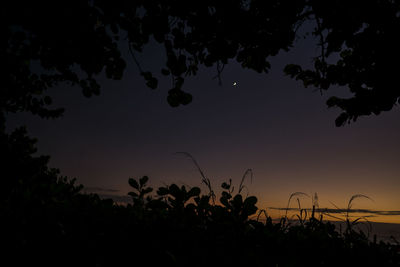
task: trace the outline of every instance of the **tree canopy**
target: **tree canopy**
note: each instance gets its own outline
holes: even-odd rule
[[[275,224],[264,209],[265,223],[259,221],[262,210],[257,215],[257,197],[242,195],[244,176],[236,192],[231,181],[222,184],[220,205],[214,202],[215,195],[208,179],[202,175],[210,193],[204,195],[198,187],[187,188],[173,184],[160,187],[152,194],[153,188],[147,186],[148,176],[130,180],[132,204],[122,206],[93,194],[83,194],[81,186],[59,175],[59,171],[48,167],[49,156],[36,156],[35,140],[28,137],[25,128],[17,128],[11,133],[5,133],[6,114],[24,111],[46,118],[59,117],[64,110],[53,107],[46,90],[62,82],[79,86],[86,97],[100,93],[98,75],[104,72],[109,79],[122,79],[127,64],[119,45],[126,41],[129,45],[129,52],[149,88],[156,89],[159,82],[152,73],[142,68],[136,57],[153,38],[165,48],[166,62],[159,70],[162,75],[171,76],[173,83],[166,101],[173,107],[190,104],[192,96],[184,91],[185,78],[195,75],[200,66],[214,67],[219,75],[230,60],[236,60],[243,67],[265,74],[270,69],[269,58],[294,46],[300,26],[307,21],[314,21],[313,35],[319,38],[320,54],[314,60],[314,67],[310,69],[288,63],[284,72],[305,84],[327,91],[332,85],[347,86],[353,95],[349,98],[331,97],[326,104],[343,110],[336,122],[340,126],[361,116],[389,110],[399,101],[400,91],[397,85],[395,64],[400,58],[398,34],[400,19],[400,2],[385,0],[328,0],[324,1],[308,0],[190,0],[81,0],[37,1],[16,0],[2,2],[0,13],[1,28],[0,55],[1,80],[0,99],[0,170],[2,180],[0,203],[1,236],[5,247],[3,261],[16,265],[65,266],[126,266],[133,263],[149,266],[193,266],[238,264],[256,266],[356,266],[399,266],[399,245],[369,240],[367,235],[352,228],[362,217],[350,222],[347,209],[346,230],[339,233],[333,224],[323,221],[321,210],[299,209],[298,225],[290,225],[287,215]],[[312,257],[303,257],[312,251]]]
[[[327,90],[333,85],[346,86],[351,94],[348,98],[332,97],[327,100],[328,107],[338,107],[343,111],[335,121],[338,126],[356,120],[359,116],[375,114],[392,109],[400,100],[400,89],[397,78],[398,70],[396,66],[400,58],[400,41],[397,37],[400,27],[400,2],[392,0],[329,0],[325,1],[307,0],[292,1],[286,0],[218,0],[195,0],[191,1],[175,0],[127,0],[107,1],[101,0],[79,1],[16,1],[3,2],[0,19],[3,36],[0,47],[2,76],[0,99],[1,117],[10,112],[28,111],[43,117],[58,117],[63,109],[51,109],[51,97],[45,94],[47,89],[61,82],[81,86],[84,96],[98,95],[101,88],[95,77],[103,71],[109,79],[122,79],[126,65],[126,59],[119,47],[120,42],[128,42],[131,56],[138,66],[147,86],[152,89],[157,89],[158,81],[151,72],[142,69],[135,57],[153,38],[165,48],[166,60],[165,65],[160,67],[160,74],[172,77],[173,85],[169,90],[167,101],[173,107],[190,103],[193,97],[185,91],[183,84],[186,77],[196,75],[199,66],[214,67],[219,76],[228,60],[236,60],[243,67],[265,74],[270,68],[269,58],[278,54],[282,50],[287,51],[295,45],[299,27],[306,21],[312,21],[315,26],[310,33],[319,39],[320,54],[314,58],[314,66],[310,70],[295,64],[288,64],[285,68],[285,73],[309,86],[313,86],[321,90]]]

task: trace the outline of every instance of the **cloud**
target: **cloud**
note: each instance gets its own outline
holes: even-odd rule
[[[107,188],[99,187],[84,187],[84,191],[94,193],[102,192],[115,193],[120,192],[120,190]]]
[[[99,187],[84,187],[83,191],[86,193],[91,193],[96,194],[102,199],[112,199],[115,203],[124,205],[133,203],[132,202],[132,200],[130,196],[126,195],[122,195],[118,194],[121,190],[107,188]]]
[[[118,204],[132,204],[132,198],[130,196],[126,195],[107,194],[98,194],[100,198],[105,199],[111,199]]]
[[[384,211],[365,209],[342,209],[322,208],[317,208],[316,207],[315,212],[331,214],[352,213],[373,214],[371,215],[387,216],[400,215],[400,211]],[[287,211],[285,210],[292,211],[299,211],[299,209],[297,208],[287,208],[269,207],[269,209]],[[305,210],[308,212],[312,212],[312,208],[307,208],[303,210]]]

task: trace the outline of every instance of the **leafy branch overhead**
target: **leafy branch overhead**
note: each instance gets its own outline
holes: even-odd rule
[[[52,2],[22,1],[8,1],[3,4],[1,15],[3,39],[0,49],[3,82],[0,98],[1,113],[27,111],[43,117],[58,117],[63,109],[51,109],[51,99],[44,94],[47,89],[61,82],[80,86],[85,96],[97,95],[101,89],[95,77],[103,71],[109,79],[122,79],[126,66],[125,51],[120,51],[122,42],[128,42],[130,53],[148,87],[155,90],[158,86],[158,81],[154,74],[141,68],[134,53],[141,53],[152,37],[164,47],[166,56],[165,66],[160,66],[160,74],[171,77],[172,83],[167,100],[171,106],[188,105],[192,100],[192,96],[183,90],[185,77],[196,75],[200,66],[214,67],[219,76],[228,60],[236,60],[244,68],[251,69],[259,73],[267,73],[270,67],[269,57],[277,55],[280,50],[287,51],[294,46],[299,27],[308,20],[314,25],[311,34],[318,38],[320,54],[314,61],[314,66],[310,70],[289,61],[285,73],[309,86],[313,86],[321,90],[327,90],[333,85],[346,86],[351,94],[347,97],[331,97],[326,105],[340,108],[342,112],[335,122],[339,126],[365,115],[375,114],[392,109],[399,101],[400,91],[397,80],[398,72],[397,63],[400,59],[400,42],[397,37],[400,27],[400,5],[398,1],[382,0],[355,1],[333,0],[322,1],[310,0],[291,1],[287,0],[264,1],[260,0],[197,0],[191,1],[171,0],[93,1],[58,1]]]

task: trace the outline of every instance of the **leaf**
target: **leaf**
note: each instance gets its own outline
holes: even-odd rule
[[[175,197],[175,198],[179,196],[181,192],[179,188],[176,184],[173,184],[169,186],[169,190],[171,195]]]
[[[149,187],[142,190],[142,195],[148,194],[149,193],[153,191],[153,188]]]
[[[175,80],[175,88],[180,89],[182,88],[184,82],[184,78],[180,77],[176,77]]]
[[[232,197],[231,194],[225,191],[224,191],[221,193],[223,198],[230,199]]]
[[[200,196],[199,195],[201,191],[200,188],[196,187],[194,187],[190,189],[188,193],[188,198],[196,196]]]
[[[167,69],[163,69],[165,68],[161,69],[161,73],[166,76],[170,75],[170,71]]]
[[[184,185],[182,185],[180,190],[181,190],[182,193],[185,194],[187,193],[186,188]]]
[[[234,205],[236,209],[240,209],[243,203],[243,200],[242,195],[238,194],[233,198],[233,205]]]
[[[225,182],[224,181],[221,185],[222,188],[228,190],[229,190],[230,186],[230,185]]]
[[[139,186],[138,182],[134,179],[133,178],[129,178],[128,182],[130,186],[138,190],[139,190]]]
[[[244,202],[244,206],[254,206],[257,202],[257,198],[254,196],[249,196],[251,197],[247,197]]]
[[[326,102],[327,106],[330,108],[338,105],[339,102],[340,104],[341,100],[341,99],[337,97],[333,96],[329,98]]]
[[[157,194],[160,196],[165,196],[165,195],[169,194],[169,192],[168,188],[164,187],[159,187],[157,191]]]
[[[349,120],[349,115],[345,112],[341,113],[335,120],[335,125],[338,127],[343,126],[346,122],[347,121]]]
[[[229,206],[230,208],[230,205],[227,199],[228,198],[225,198],[221,196],[220,201],[224,206],[228,208]]]
[[[146,84],[149,88],[154,89],[156,89],[158,85],[158,80],[155,78],[153,77],[147,81]]]
[[[139,183],[140,183],[140,187],[143,187],[147,182],[149,178],[147,177],[149,176],[142,176],[144,177],[140,178]]]
[[[181,103],[184,105],[186,105],[192,102],[192,95],[184,92],[182,91]]]
[[[178,90],[174,88],[170,90],[169,89],[167,100],[168,102],[171,107],[178,107],[180,105],[179,96],[179,90]]]
[[[158,80],[154,77],[153,76],[151,72],[147,71],[148,72],[142,72],[141,74],[144,78],[146,80],[146,84],[149,88],[154,89],[156,89],[158,85]]]
[[[208,195],[205,195],[201,196],[199,201],[199,205],[203,207],[209,206],[210,196]]]

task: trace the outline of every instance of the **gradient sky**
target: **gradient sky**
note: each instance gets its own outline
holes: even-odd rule
[[[283,52],[271,60],[272,68],[269,74],[259,74],[242,68],[234,62],[226,66],[222,75],[222,87],[215,78],[216,68],[202,69],[197,77],[187,78],[183,89],[193,94],[193,102],[187,106],[171,109],[166,100],[167,92],[171,85],[170,80],[158,74],[164,59],[163,50],[153,43],[138,57],[144,70],[153,70],[160,80],[157,91],[147,88],[131,58],[127,58],[128,64],[123,81],[110,81],[101,76],[102,91],[99,97],[85,98],[77,87],[60,86],[48,92],[54,97],[55,106],[66,107],[64,117],[54,120],[44,120],[28,115],[10,115],[9,127],[26,124],[31,135],[38,138],[39,154],[51,155],[51,166],[59,168],[62,174],[71,178],[75,177],[90,190],[105,194],[125,195],[129,191],[128,178],[148,175],[152,186],[175,183],[202,187],[200,174],[188,158],[175,152],[185,151],[193,155],[216,189],[231,177],[236,187],[246,169],[251,168],[254,173],[253,182],[246,181],[249,194],[258,196],[258,208],[277,207],[286,207],[290,194],[299,191],[312,195],[318,192],[320,207],[345,207],[353,194],[367,194],[373,201],[359,199],[355,204],[355,208],[400,211],[400,166],[398,156],[400,145],[400,109],[396,108],[378,116],[361,117],[357,122],[339,128],[335,127],[334,120],[341,110],[327,108],[325,101],[331,95],[344,96],[347,92],[342,88],[333,88],[321,95],[315,88],[304,88],[301,83],[284,76],[282,69],[286,63],[299,63],[309,66],[317,52],[313,39],[299,40],[295,49],[288,53]],[[400,216],[378,216],[375,221],[400,222]],[[303,197],[304,206],[310,206],[311,200]],[[267,209],[273,215],[277,215],[277,211]]]

